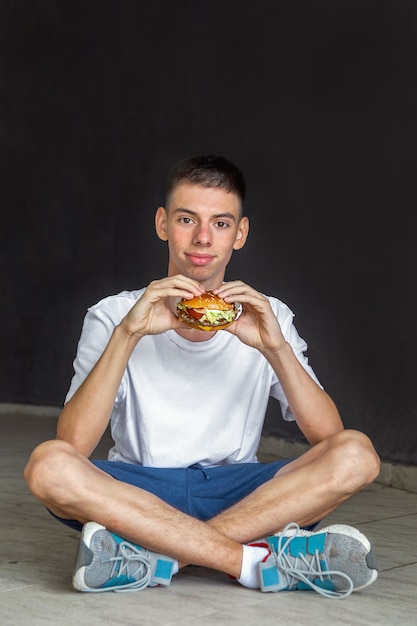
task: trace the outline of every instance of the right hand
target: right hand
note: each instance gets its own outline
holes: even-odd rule
[[[170,329],[183,328],[184,324],[177,317],[174,313],[177,301],[182,298],[190,299],[205,292],[204,286],[197,281],[182,275],[176,275],[151,282],[146,289],[141,297],[134,305],[122,321],[121,325],[129,335],[135,336],[139,339],[146,335],[160,334]]]

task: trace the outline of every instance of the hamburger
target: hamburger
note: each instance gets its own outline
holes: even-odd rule
[[[176,311],[178,318],[191,327],[206,331],[218,330],[225,329],[237,319],[242,311],[242,306],[238,303],[229,303],[211,292],[208,292],[188,300],[183,299],[178,302]]]

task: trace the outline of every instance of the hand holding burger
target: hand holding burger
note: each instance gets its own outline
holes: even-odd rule
[[[224,329],[231,325],[240,315],[242,311],[242,306],[238,303],[229,303],[211,292],[207,292],[188,300],[182,299],[177,305],[176,313],[179,319],[191,327],[206,331],[219,330]]]

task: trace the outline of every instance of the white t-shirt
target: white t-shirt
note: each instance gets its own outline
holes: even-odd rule
[[[187,467],[197,463],[207,466],[244,462],[257,462],[256,456],[268,401],[270,395],[279,400],[284,419],[293,420],[286,397],[272,368],[259,351],[244,344],[230,332],[218,331],[209,341],[193,342],[181,337],[172,329],[162,334],[144,337],[134,349],[122,379],[111,416],[111,431],[115,444],[109,453],[109,459],[156,467]],[[65,401],[69,400],[91,370],[104,350],[113,331],[144,291],[142,289],[107,297],[88,309],[85,319],[74,364],[74,375]],[[283,334],[306,371],[319,383],[304,354],[307,345],[300,337],[293,323],[293,312],[277,298],[270,297],[271,306],[279,321]]]

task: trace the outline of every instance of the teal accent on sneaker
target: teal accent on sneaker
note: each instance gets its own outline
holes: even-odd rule
[[[282,584],[279,570],[277,568],[274,564],[266,563],[262,563],[260,567],[261,569],[260,571],[262,579],[262,590],[265,591],[278,590],[285,587],[286,583],[286,579],[284,580],[284,584]]]
[[[270,556],[258,566],[262,591],[313,590],[328,598],[343,598],[349,596],[352,592],[364,588],[376,580],[378,573],[373,551],[369,540],[355,528],[344,525],[334,525],[314,532],[301,530],[297,524],[289,524],[282,532],[267,539],[271,552]]]
[[[103,526],[94,522],[89,522],[83,527],[78,550],[73,578],[73,585],[76,590],[92,592],[115,591],[135,591],[151,586],[162,585],[166,586],[170,584],[174,560],[168,557],[146,550],[140,546],[129,542],[109,531]]]
[[[172,575],[173,561],[161,555],[157,558],[154,572],[152,578],[152,583],[154,584],[169,585]]]

